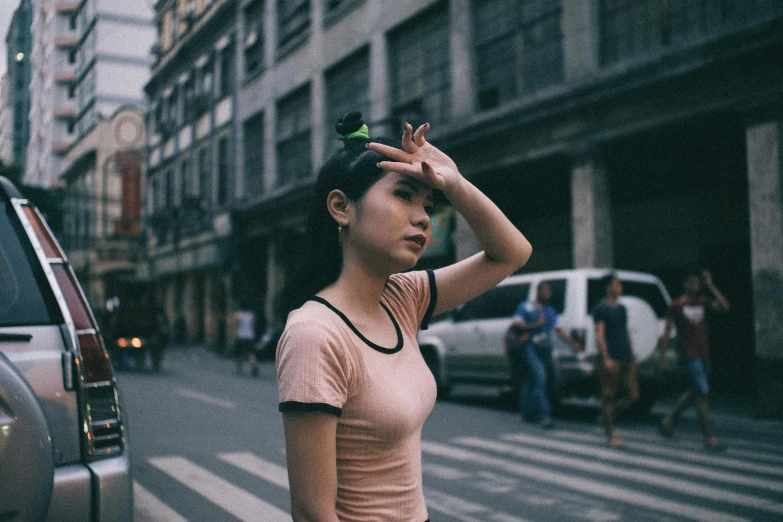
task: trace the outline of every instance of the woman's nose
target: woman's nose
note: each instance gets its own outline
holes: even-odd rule
[[[422,209],[414,215],[412,221],[415,226],[422,229],[422,231],[427,231],[431,224],[430,216]]]

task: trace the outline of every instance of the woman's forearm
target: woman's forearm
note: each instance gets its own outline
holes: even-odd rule
[[[494,262],[511,265],[515,270],[525,264],[532,254],[532,247],[525,237],[490,199],[466,179],[462,178],[448,193],[444,193],[454,207],[463,217],[477,238],[487,258]]]

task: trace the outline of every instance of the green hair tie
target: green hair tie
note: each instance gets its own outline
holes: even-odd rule
[[[357,130],[353,132],[343,135],[341,139],[346,144],[350,141],[356,139],[362,139],[367,140],[370,138],[369,134],[369,130],[366,124],[362,124],[362,126]]]

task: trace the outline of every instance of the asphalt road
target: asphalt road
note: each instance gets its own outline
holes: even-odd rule
[[[783,520],[783,421],[755,419],[741,408],[714,410],[715,433],[729,446],[724,454],[704,452],[694,414],[684,417],[675,440],[663,440],[654,428],[666,405],[658,405],[648,418],[619,420],[619,432],[629,444],[622,450],[605,448],[596,408],[584,405],[567,409],[550,431],[521,423],[507,402],[492,390],[459,386],[448,400],[438,402],[423,431],[423,470],[425,494],[432,522],[609,521],[697,520],[710,521]],[[281,418],[278,412],[274,366],[267,362],[257,378],[236,375],[233,362],[201,348],[169,350],[161,374],[130,370],[117,376],[131,443],[137,521],[267,521],[290,520],[288,491]]]

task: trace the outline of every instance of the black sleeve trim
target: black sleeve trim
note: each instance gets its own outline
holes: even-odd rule
[[[340,417],[342,413],[342,409],[325,403],[306,403],[294,401],[287,401],[279,403],[279,411],[283,413],[296,412],[321,412],[331,414]]]
[[[430,289],[430,301],[422,321],[420,329],[425,330],[428,328],[430,320],[437,302],[437,287],[433,269],[427,269],[426,271],[428,278]]]

